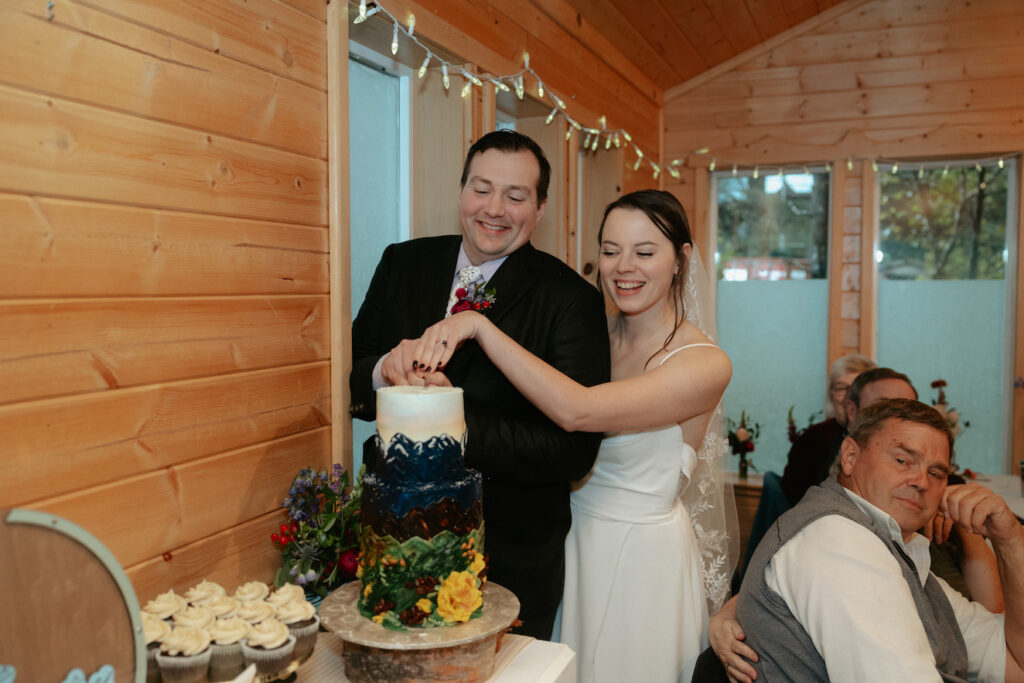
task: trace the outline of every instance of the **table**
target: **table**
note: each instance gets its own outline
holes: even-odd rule
[[[564,644],[538,640],[529,637],[506,634],[502,641],[502,648],[496,655],[495,671],[487,683],[576,683],[576,654]],[[342,653],[342,641],[335,633],[321,632],[318,636],[317,644],[312,656],[297,672],[296,683],[328,681],[332,683],[346,683]]]

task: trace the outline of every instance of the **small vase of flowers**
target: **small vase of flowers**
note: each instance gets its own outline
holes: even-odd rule
[[[949,406],[947,400],[944,389],[947,385],[946,381],[941,378],[931,382],[931,387],[937,390],[937,396],[932,402],[932,406],[941,414],[948,424],[951,431],[955,437],[961,434],[964,428],[970,427],[970,422],[965,420],[961,423],[961,415],[956,409]]]
[[[732,453],[739,456],[738,471],[738,478],[745,481],[748,476],[748,469],[752,468],[757,470],[747,456],[755,450],[754,442],[759,437],[760,425],[754,421],[749,423],[745,411],[741,411],[740,420],[737,422],[727,417],[728,435],[728,442]]]
[[[282,505],[288,512],[288,521],[280,526],[280,533],[271,533],[271,541],[282,549],[282,565],[275,575],[274,584],[279,587],[286,583],[294,583],[304,588],[308,597],[317,602],[339,586],[355,577],[359,551],[359,511],[361,499],[361,487],[358,481],[350,487],[348,472],[340,464],[334,464],[328,472],[304,468],[296,476]]]

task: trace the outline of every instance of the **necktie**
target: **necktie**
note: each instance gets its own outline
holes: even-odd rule
[[[451,316],[452,307],[456,304],[459,299],[456,292],[460,289],[468,290],[469,285],[475,282],[481,278],[482,274],[478,267],[470,265],[464,267],[459,270],[458,281],[453,287],[448,302],[445,317]]]

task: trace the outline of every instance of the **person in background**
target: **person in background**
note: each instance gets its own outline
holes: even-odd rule
[[[1024,680],[1024,580],[1024,529],[1002,498],[978,484],[946,486],[953,459],[953,436],[944,418],[934,408],[910,399],[882,400],[858,412],[842,446],[838,478],[811,488],[799,504],[782,516],[756,552],[729,620],[737,637],[714,647],[731,680],[934,681],[991,681]],[[916,532],[937,518],[950,518],[968,533],[988,536],[995,548],[1006,605],[1005,617],[963,597],[931,572],[926,540]]]
[[[824,480],[846,432],[848,422],[846,407],[847,392],[854,379],[863,371],[877,367],[875,363],[866,357],[858,354],[850,354],[838,358],[832,365],[828,379],[825,409],[825,420],[810,426],[799,436],[790,449],[781,481],[782,488],[791,505],[797,504],[809,487]]]

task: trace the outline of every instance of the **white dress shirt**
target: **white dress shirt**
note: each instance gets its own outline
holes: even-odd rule
[[[825,663],[831,681],[941,681],[929,642],[898,560],[871,530],[845,517],[830,514],[809,524],[779,549],[765,568],[766,585],[781,596],[796,619],[802,624]],[[971,602],[941,579],[936,578],[950,602],[967,647],[969,680],[996,681],[1004,680],[1006,651],[1003,614],[993,614],[978,603]],[[917,533],[905,544],[899,527],[891,516],[849,490],[844,490],[853,502],[901,546],[913,562],[923,586],[930,572],[929,540]]]
[[[500,258],[484,262],[479,267],[483,279],[489,282],[499,268],[508,257],[507,255]],[[382,364],[391,352],[389,352],[381,357],[375,365],[372,374],[372,386],[375,391],[380,388],[391,385],[384,379],[382,372]],[[453,274],[451,286],[454,287],[458,279],[459,272],[463,267],[471,265],[468,256],[465,252],[464,247],[460,245],[457,261]]]

